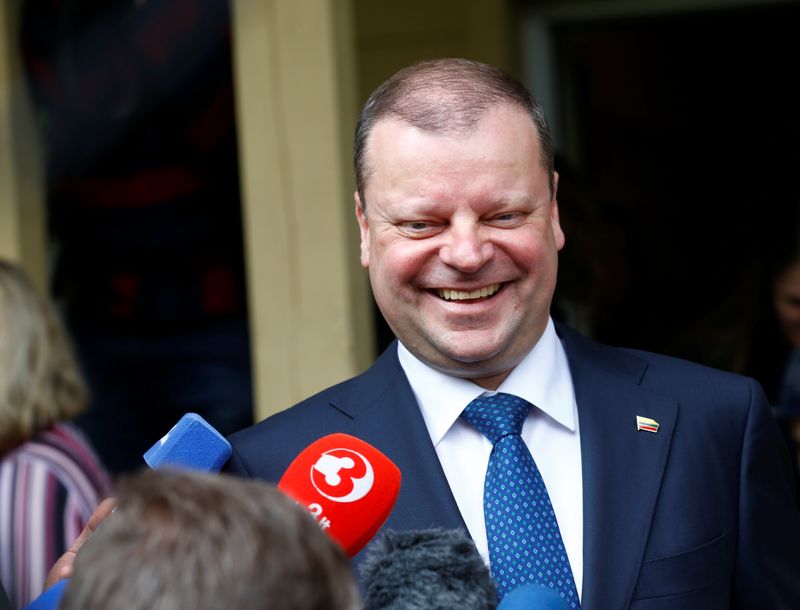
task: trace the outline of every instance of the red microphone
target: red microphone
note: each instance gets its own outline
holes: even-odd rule
[[[374,447],[355,437],[340,432],[323,437],[311,444],[297,456],[287,469],[277,486],[280,490],[307,507],[323,529],[342,546],[349,558],[358,553],[376,533],[386,520],[398,496],[401,479],[400,470],[391,460]]]

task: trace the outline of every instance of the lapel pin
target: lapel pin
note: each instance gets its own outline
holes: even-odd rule
[[[637,427],[637,431],[645,431],[655,433],[657,433],[660,425],[656,420],[649,418],[636,415],[636,419]]]

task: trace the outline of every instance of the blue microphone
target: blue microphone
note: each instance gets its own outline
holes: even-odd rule
[[[496,610],[568,610],[567,602],[562,598],[558,592],[546,586],[533,584],[526,584],[515,589],[505,596],[498,606]]]
[[[59,604],[69,580],[65,579],[58,582],[46,590],[37,598],[28,604],[23,610],[57,610]]]
[[[231,456],[232,451],[230,443],[215,429],[200,416],[194,413],[186,413],[162,439],[154,444],[143,456],[145,461],[150,468],[171,467],[182,468],[211,473],[217,473]]]
[[[214,428],[199,415],[194,413],[186,413],[165,436],[154,444],[144,455],[144,460],[150,468],[171,467],[188,469],[211,473],[217,473],[231,456],[232,451],[230,443]],[[67,579],[59,582],[46,591],[22,610],[56,610],[69,580]]]

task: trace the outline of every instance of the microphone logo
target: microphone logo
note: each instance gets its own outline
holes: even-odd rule
[[[324,452],[312,467],[310,473],[312,485],[322,496],[332,501],[342,503],[351,503],[361,499],[368,494],[374,484],[374,473],[371,463],[362,455],[348,448],[336,448]]]

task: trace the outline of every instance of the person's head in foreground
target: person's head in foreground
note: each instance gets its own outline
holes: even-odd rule
[[[358,596],[349,564],[342,550],[325,534],[307,512],[271,485],[226,476],[163,470],[149,470],[121,480],[117,487],[118,507],[79,552],[60,610],[225,610],[236,609],[327,610],[353,610],[358,607]]]

